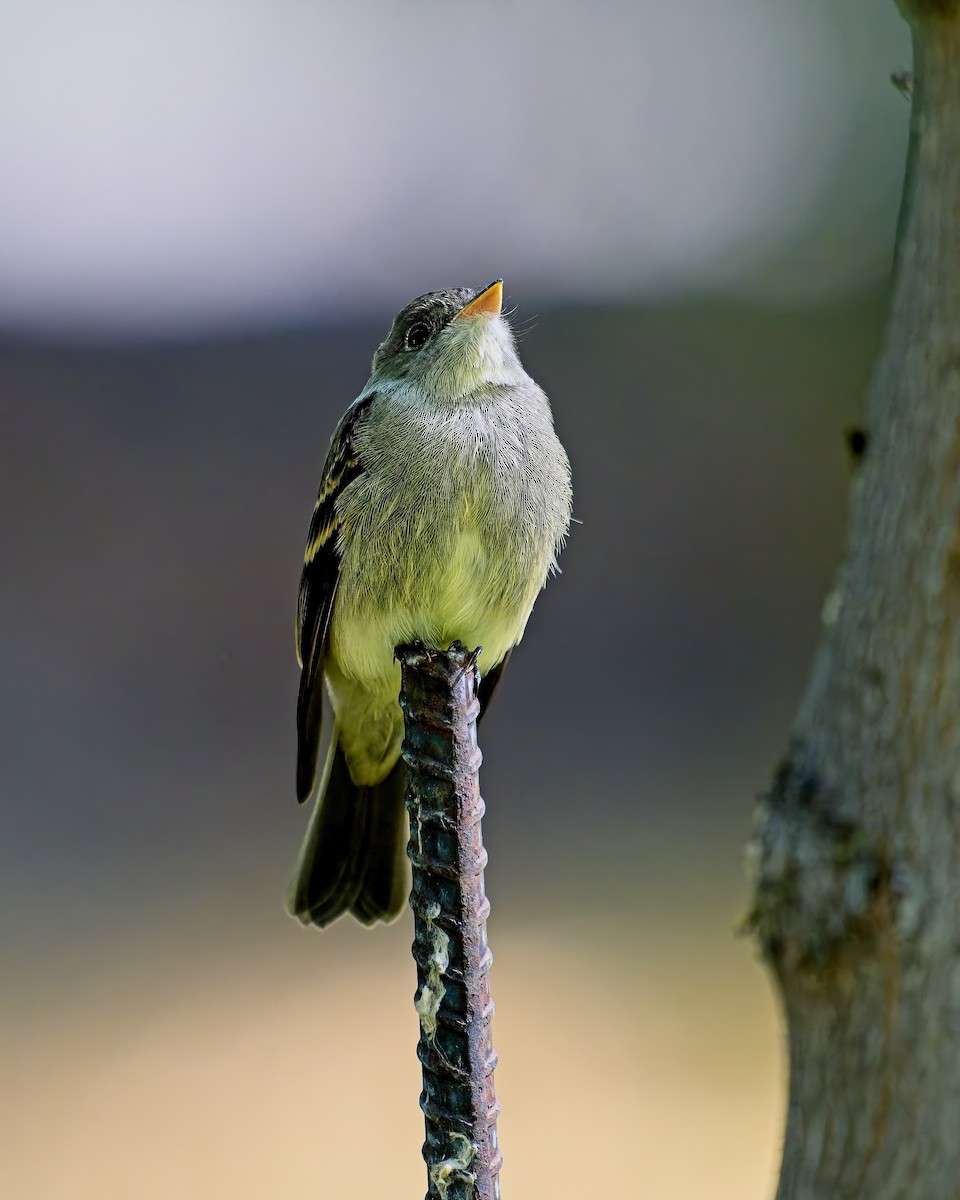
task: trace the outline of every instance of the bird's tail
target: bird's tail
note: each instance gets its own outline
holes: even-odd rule
[[[348,911],[366,926],[398,917],[409,896],[409,880],[405,849],[407,826],[405,810],[406,768],[401,758],[381,784],[359,788],[352,780],[339,741],[332,741],[313,813],[287,893],[287,910],[303,923],[324,927]]]

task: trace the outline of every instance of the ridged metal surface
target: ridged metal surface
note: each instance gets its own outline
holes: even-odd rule
[[[408,852],[413,868],[412,906],[415,919],[414,954],[418,975],[416,1005],[422,1027],[418,1051],[423,1073],[422,1105],[427,1136],[422,1150],[428,1171],[428,1200],[498,1200],[500,1159],[496,1125],[499,1110],[494,1091],[495,1054],[491,1040],[492,1004],[487,980],[492,958],[486,939],[487,902],[483,874],[487,859],[481,836],[482,801],[477,780],[481,757],[476,738],[478,676],[474,654],[454,645],[446,653],[413,648],[399,652],[403,675],[401,696],[406,732],[402,753],[410,774],[407,801],[411,832]]]

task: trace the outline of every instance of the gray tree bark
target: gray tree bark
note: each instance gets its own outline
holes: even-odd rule
[[[754,880],[753,929],[780,992],[788,1028],[790,1071],[788,1115],[778,1200],[936,1200],[960,1196],[960,20],[957,0],[902,0],[901,11],[911,28],[915,53],[912,119],[889,324],[868,402],[866,454],[855,479],[849,547],[825,616],[823,636],[789,750],[758,810],[751,859]]]

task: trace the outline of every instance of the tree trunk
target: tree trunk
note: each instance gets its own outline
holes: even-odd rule
[[[866,451],[854,485],[851,537],[834,593],[825,605],[823,638],[786,757],[759,806],[751,857],[755,888],[752,926],[781,993],[788,1029],[790,1068],[788,1119],[778,1200],[890,1200],[896,1196],[934,1200],[960,1195],[960,27],[956,0],[902,2],[901,10],[911,26],[914,50],[913,110],[889,326],[868,403]]]

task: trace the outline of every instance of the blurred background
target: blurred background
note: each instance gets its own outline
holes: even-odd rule
[[[482,733],[505,1196],[768,1197],[776,1175],[785,1077],[779,1016],[766,976],[734,929],[748,902],[741,866],[754,801],[784,743],[818,634],[820,605],[842,546],[849,470],[842,431],[858,419],[883,316],[909,108],[888,77],[909,65],[908,39],[892,4],[855,0],[606,3],[258,0],[64,4],[0,2],[0,982],[0,1194],[21,1200],[415,1196],[424,1192],[410,919],[369,933],[350,923],[308,933],[284,916],[281,896],[307,817],[294,803],[294,607],[303,543],[328,438],[396,310],[420,291],[504,277],[527,368],[547,388],[574,467],[577,519],[559,577],[547,587]]]

